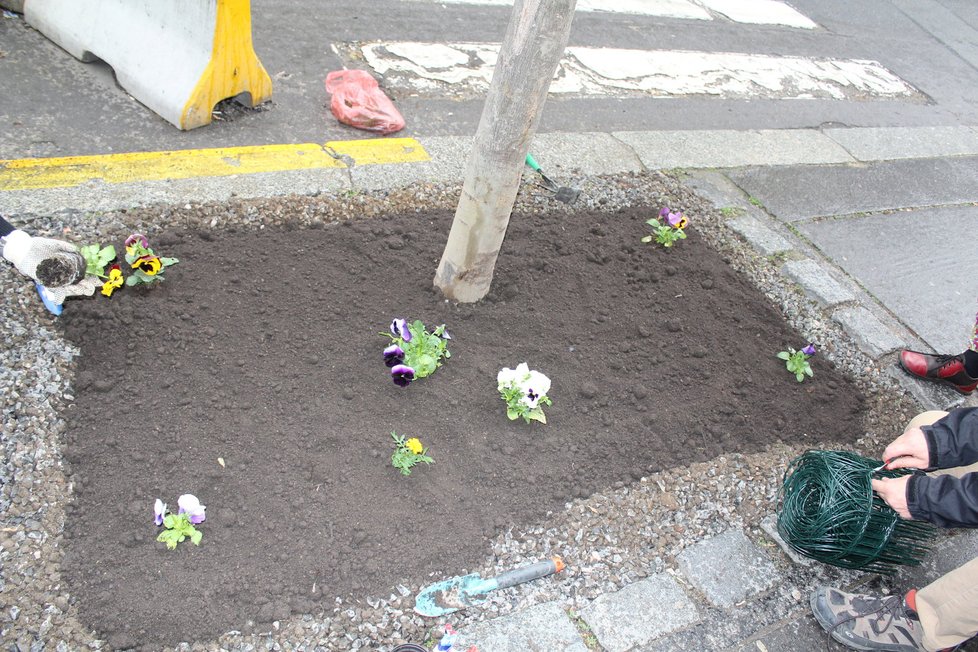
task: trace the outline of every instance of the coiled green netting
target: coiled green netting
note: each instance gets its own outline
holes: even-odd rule
[[[846,451],[809,451],[791,461],[786,471],[779,498],[778,531],[784,541],[801,554],[825,563],[840,567],[889,574],[893,573],[898,565],[918,565],[929,550],[929,544],[936,530],[928,523],[901,519],[871,488],[871,479],[879,462]],[[875,474],[880,477],[897,477],[905,475],[908,471],[882,471]]]

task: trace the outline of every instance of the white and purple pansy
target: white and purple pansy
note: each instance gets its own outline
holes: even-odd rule
[[[156,499],[154,505],[154,521],[157,526],[162,525],[166,514],[167,509],[167,505],[160,499]]]
[[[551,386],[551,382],[549,378],[543,374],[531,369],[522,384],[526,394],[524,401],[530,408],[536,407],[540,399],[546,396]]]
[[[402,339],[406,343],[411,341],[412,336],[405,319],[401,318],[395,318],[391,323],[390,330],[393,335]]]
[[[204,521],[206,508],[193,494],[183,494],[178,498],[179,514],[187,513],[191,523],[196,525]]]

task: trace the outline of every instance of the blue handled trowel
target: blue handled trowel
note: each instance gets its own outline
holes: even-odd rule
[[[564,564],[558,556],[548,560],[521,567],[491,578],[485,579],[474,573],[441,581],[424,588],[416,597],[415,611],[422,616],[437,617],[481,603],[486,599],[489,592],[509,587],[556,573],[564,569]]]

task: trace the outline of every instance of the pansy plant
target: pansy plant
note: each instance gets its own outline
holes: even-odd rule
[[[397,318],[391,321],[389,332],[381,334],[391,338],[392,344],[383,350],[384,362],[390,370],[393,381],[398,385],[404,387],[414,380],[431,375],[441,365],[443,360],[451,357],[446,345],[451,338],[444,324],[437,327],[429,333],[423,323],[419,320],[409,323],[404,318]]]
[[[125,285],[132,285],[162,281],[165,268],[178,262],[178,259],[158,256],[150,249],[147,238],[141,234],[132,234],[125,240],[125,259],[131,270],[130,275],[126,277],[119,263],[111,264],[116,258],[116,251],[113,245],[102,247],[97,244],[83,246],[79,250],[86,262],[86,274],[105,279],[100,292],[106,296],[112,296],[113,292]]]
[[[654,241],[666,247],[672,247],[677,240],[686,239],[686,235],[684,230],[688,223],[687,218],[679,211],[673,212],[667,207],[663,207],[660,211],[658,217],[649,219],[646,223],[653,228],[654,233],[641,238],[641,242],[646,243]]]
[[[402,475],[410,475],[412,467],[419,463],[431,464],[435,462],[427,453],[419,439],[414,437],[406,439],[402,436],[396,434],[396,431],[392,431],[391,435],[394,441],[395,446],[395,450],[391,458],[392,465],[399,470]]]
[[[126,285],[149,284],[164,280],[163,273],[167,267],[179,262],[178,258],[162,257],[157,255],[150,247],[147,239],[143,234],[131,234],[124,243],[126,252],[125,259],[130,266],[132,271],[129,277],[125,280]]]
[[[107,278],[105,271],[107,265],[116,258],[116,252],[114,246],[110,245],[103,247],[97,244],[83,246],[79,248],[79,252],[86,262],[86,275],[93,275],[102,278]]]
[[[813,343],[809,343],[799,351],[795,351],[793,348],[789,347],[787,351],[782,351],[777,354],[778,358],[785,361],[787,370],[795,375],[797,381],[802,382],[806,376],[813,377],[813,372],[808,361],[817,352]]]
[[[156,499],[154,505],[154,521],[157,526],[161,526],[165,529],[157,536],[157,541],[165,543],[168,549],[175,549],[179,543],[189,538],[194,545],[199,545],[202,538],[202,533],[194,527],[204,521],[206,508],[193,494],[182,494],[178,500],[178,514],[173,514],[162,500]]]
[[[552,385],[550,379],[540,372],[529,369],[527,363],[520,363],[515,369],[503,368],[497,375],[497,388],[507,405],[507,417],[512,420],[522,417],[525,422],[536,421],[546,424],[546,418],[541,406],[553,404],[547,393]]]

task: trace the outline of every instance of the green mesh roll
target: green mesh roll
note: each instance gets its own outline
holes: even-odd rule
[[[927,523],[902,519],[872,490],[871,481],[879,462],[845,451],[809,451],[791,461],[786,471],[779,498],[778,533],[793,549],[810,558],[839,567],[889,574],[894,573],[897,565],[918,565],[929,550],[929,544],[935,533],[935,528]],[[878,477],[899,477],[909,472],[902,470],[877,472]]]

